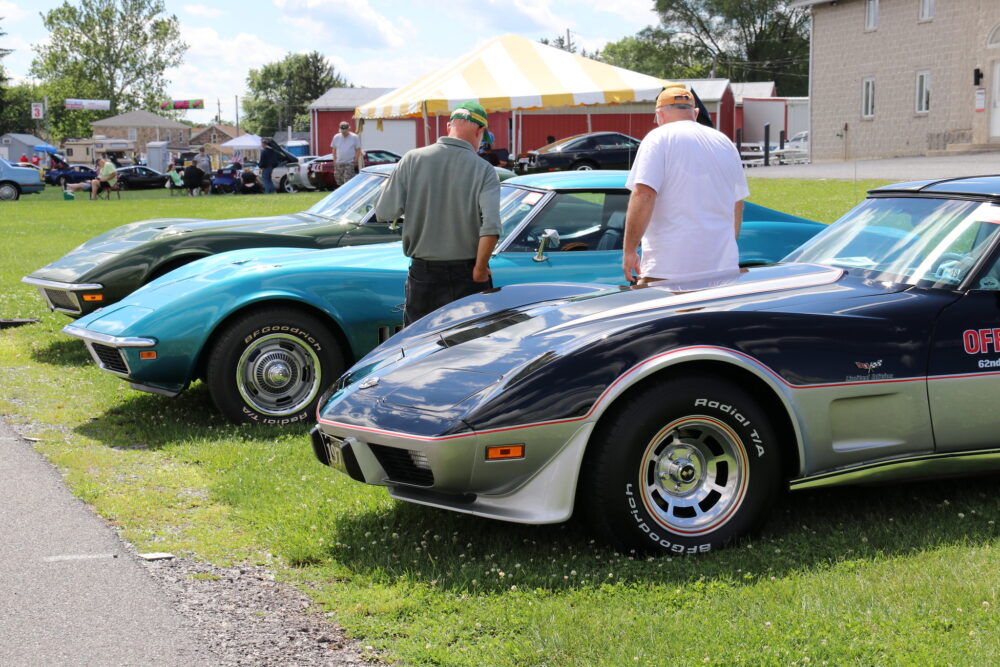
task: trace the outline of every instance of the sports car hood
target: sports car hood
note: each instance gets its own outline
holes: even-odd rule
[[[661,287],[613,288],[597,285],[518,285],[467,298],[433,313],[372,351],[341,378],[329,403],[320,411],[320,420],[389,429],[415,429],[426,436],[475,425],[477,418],[469,413],[489,397],[526,380],[546,368],[561,363],[569,377],[595,376],[596,369],[573,361],[579,350],[605,360],[601,373],[610,370],[612,357],[626,345],[655,334],[669,341],[658,350],[698,340],[705,344],[723,344],[730,331],[722,319],[751,325],[761,311],[782,310],[833,312],[858,298],[906,288],[887,284],[863,284],[834,268],[800,263],[745,270],[700,289],[674,290]],[[613,363],[634,363],[623,357]],[[539,394],[529,400],[540,402]]]
[[[190,218],[170,218],[149,220],[123,225],[88,240],[59,259],[32,273],[31,278],[71,283],[78,282],[92,270],[115,255],[126,253],[148,243],[162,242],[182,234],[224,231],[229,234],[262,235],[295,234],[324,220],[309,214],[297,213],[288,215],[220,220],[210,220]],[[350,223],[343,223],[345,231],[350,227]]]

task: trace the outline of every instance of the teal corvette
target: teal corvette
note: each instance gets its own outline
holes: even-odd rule
[[[399,242],[325,249],[256,248],[223,253],[192,262],[157,279],[117,303],[87,315],[62,330],[85,341],[98,367],[126,379],[136,389],[169,396],[177,395],[197,379],[204,379],[218,408],[232,421],[268,424],[290,424],[312,419],[319,395],[349,366],[401,328],[407,260]],[[555,172],[505,180],[501,193],[502,236],[491,263],[495,286],[533,282],[622,283],[621,247],[628,192],[624,186],[627,173],[623,171]],[[741,262],[746,265],[775,262],[826,226],[748,203],[740,238]]]

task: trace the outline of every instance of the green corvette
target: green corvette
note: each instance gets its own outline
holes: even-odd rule
[[[373,213],[374,205],[395,164],[364,168],[359,175],[305,211],[281,216],[219,220],[185,219],[156,219],[127,224],[95,237],[53,262],[22,278],[22,282],[37,287],[50,308],[76,318],[118,301],[143,285],[189,262],[225,251],[263,247],[325,248],[388,242],[400,239],[400,231],[396,226],[375,221]],[[501,180],[514,176],[513,172],[497,168]]]

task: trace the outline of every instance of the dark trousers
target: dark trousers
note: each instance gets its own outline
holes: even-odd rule
[[[406,287],[404,325],[408,326],[429,313],[458,299],[493,288],[491,277],[484,282],[474,282],[471,276],[476,260],[432,261],[413,258],[409,269]]]

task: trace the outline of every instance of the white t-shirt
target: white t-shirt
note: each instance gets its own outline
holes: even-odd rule
[[[688,280],[739,267],[739,256],[734,234],[734,207],[737,202],[750,196],[741,161],[734,144],[720,132],[692,121],[673,121],[652,130],[642,141],[626,185],[632,191],[637,184],[644,184],[655,190],[657,194],[650,222],[642,241],[641,271],[643,276],[675,280]]]
[[[354,133],[349,132],[346,138],[339,130],[333,138],[331,142],[331,147],[336,153],[336,163],[352,163],[355,158],[355,154],[356,150],[361,148],[360,138]]]

